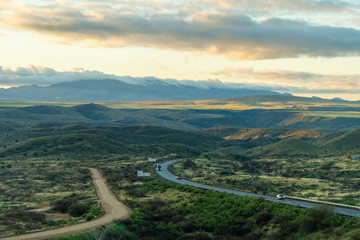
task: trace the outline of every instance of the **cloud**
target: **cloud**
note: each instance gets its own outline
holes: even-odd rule
[[[176,4],[157,1],[150,1],[146,4],[134,0],[135,7],[131,7],[120,0],[117,4],[106,2],[91,2],[79,4],[64,1],[44,6],[37,6],[29,4],[17,4],[5,1],[9,3],[0,7],[0,26],[7,28],[27,31],[48,36],[63,44],[77,44],[87,47],[114,47],[137,46],[180,51],[186,51],[207,52],[213,54],[222,55],[233,60],[245,60],[287,58],[303,56],[321,57],[350,56],[360,55],[360,31],[355,28],[314,25],[301,20],[282,19],[273,17],[258,19],[242,12],[238,13],[234,11],[223,12],[218,9],[205,8],[198,5],[192,8],[186,1]],[[338,3],[331,1],[315,1],[316,5],[321,5],[327,9],[352,9],[344,2]],[[299,9],[314,8],[310,1],[302,0],[295,4]],[[255,9],[260,9],[260,1],[239,1],[239,4],[249,4]],[[282,5],[287,5],[292,12],[289,1],[278,0],[273,2],[279,10]],[[235,4],[234,1],[229,0],[224,3]],[[269,10],[275,6],[268,6]],[[174,6],[180,7],[177,11]]]
[[[76,68],[66,71],[57,71],[51,68],[49,68],[31,65],[26,65],[28,66],[14,68],[6,67],[0,67],[0,86],[6,86],[33,85],[49,85],[61,82],[74,81],[79,80],[100,79],[111,78],[115,78],[115,76],[109,75],[96,71],[89,71],[82,69],[76,69]]]
[[[211,0],[199,0],[199,2],[210,4],[217,7],[226,8],[246,8],[247,10],[259,12],[272,12],[276,11],[277,13],[282,12],[314,12],[319,13],[323,12],[338,13],[352,13],[359,9],[360,5],[351,1],[317,0],[299,0],[295,1],[283,0],[274,0],[270,1],[256,0],[225,0],[221,1]]]
[[[246,79],[252,79],[253,82],[260,82],[271,85],[278,85],[288,89],[294,93],[318,93],[358,93],[360,89],[360,75],[356,74],[350,75],[342,74],[344,75],[328,75],[305,72],[274,70],[255,70],[252,68],[234,68],[228,67],[214,73],[217,76],[222,77]]]

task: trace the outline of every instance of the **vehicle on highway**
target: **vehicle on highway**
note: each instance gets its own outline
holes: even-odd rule
[[[178,180],[182,180],[182,177],[178,176],[175,178]]]
[[[278,200],[285,200],[286,198],[286,196],[282,194],[277,194],[276,197]]]

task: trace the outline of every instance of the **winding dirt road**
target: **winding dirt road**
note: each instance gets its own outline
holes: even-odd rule
[[[71,234],[88,231],[95,228],[107,225],[117,220],[122,220],[128,218],[133,211],[133,210],[128,207],[117,199],[115,195],[111,192],[106,183],[106,181],[97,169],[90,168],[91,173],[92,171],[93,182],[100,202],[103,210],[105,212],[103,216],[95,220],[79,224],[51,230],[23,235],[13,237],[3,238],[0,239],[4,240],[37,240],[50,239],[54,238],[58,236]]]

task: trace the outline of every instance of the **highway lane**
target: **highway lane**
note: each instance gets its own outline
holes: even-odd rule
[[[274,196],[270,196],[239,191],[217,187],[212,186],[195,182],[185,179],[176,179],[176,176],[169,171],[168,167],[172,164],[182,160],[172,160],[167,162],[161,163],[161,170],[159,171],[155,168],[154,170],[158,176],[168,181],[174,182],[174,183],[186,186],[191,186],[203,189],[216,191],[219,192],[223,192],[236,195],[250,197],[263,198],[266,200],[274,202],[278,202],[289,205],[298,206],[305,208],[313,208],[320,207],[321,204],[309,202],[311,199],[304,201],[287,199],[283,200],[279,200]],[[349,216],[360,217],[360,211],[358,210],[343,207],[331,206],[329,207],[336,213]]]

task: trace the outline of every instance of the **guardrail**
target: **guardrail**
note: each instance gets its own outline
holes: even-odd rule
[[[330,202],[317,200],[308,199],[291,196],[286,195],[286,198],[290,200],[297,200],[299,201],[311,203],[319,205],[324,205],[342,208],[350,209],[360,211],[360,207],[356,206],[343,204]],[[171,173],[174,174],[171,168],[172,164],[176,163],[178,161],[175,161],[175,162],[169,165],[167,170]],[[156,171],[155,167],[154,169],[156,173],[159,177],[164,178]],[[184,185],[178,182],[174,182],[174,183],[182,185]],[[290,203],[285,203],[284,201],[284,204],[288,204]],[[252,194],[253,193],[247,192],[248,193]],[[237,191],[236,189],[235,191]],[[268,194],[267,196],[269,196]],[[292,205],[291,203],[290,205]]]
[[[330,202],[324,201],[316,200],[301,198],[297,197],[289,196],[286,195],[286,198],[289,199],[302,201],[307,202],[326,205],[337,207],[339,207],[351,209],[360,210],[360,207],[358,207],[356,206],[343,204]]]

